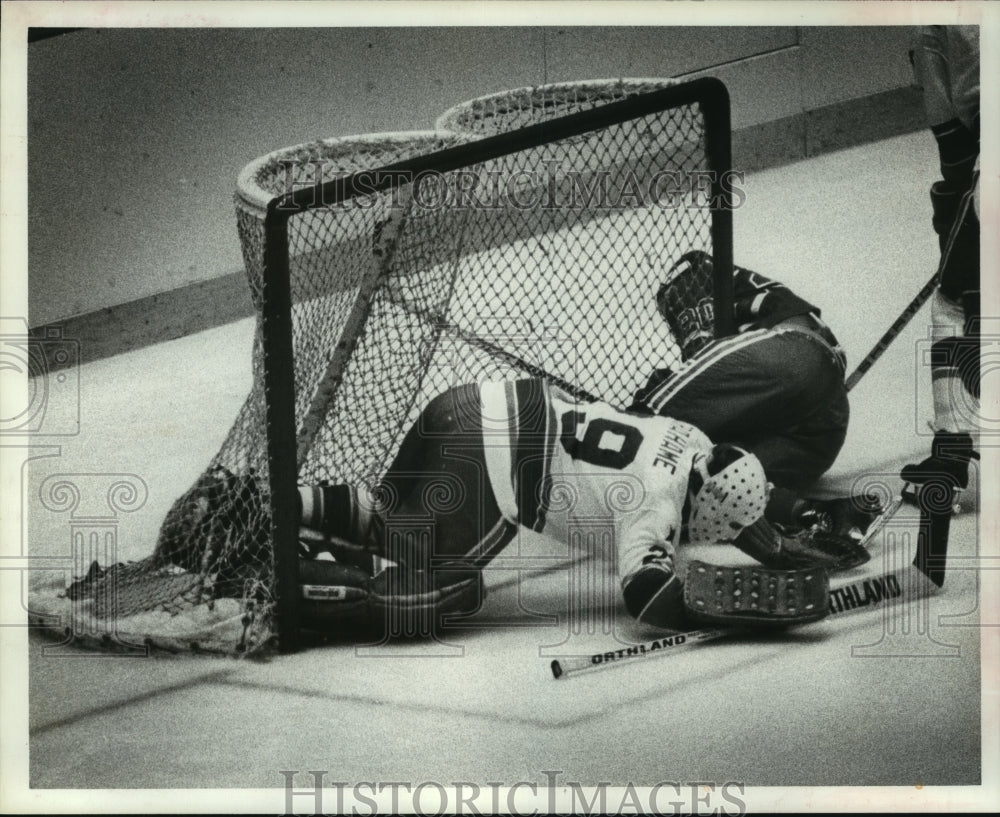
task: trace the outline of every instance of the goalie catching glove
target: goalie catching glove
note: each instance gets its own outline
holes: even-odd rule
[[[852,538],[815,528],[799,531],[795,536],[785,536],[765,519],[762,518],[739,533],[733,544],[745,553],[767,567],[782,569],[821,567],[833,571],[847,570],[866,563],[871,557],[867,549]]]
[[[898,506],[898,502],[884,504],[878,496],[860,495],[830,500],[810,500],[807,508],[800,513],[794,526],[774,526],[762,519],[743,530],[734,542],[738,548],[766,566],[789,569],[814,566],[824,567],[831,571],[847,570],[865,564],[872,557],[866,545]]]

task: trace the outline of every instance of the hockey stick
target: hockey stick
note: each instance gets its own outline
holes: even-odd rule
[[[580,673],[627,663],[626,659],[650,657],[672,654],[680,648],[691,646],[738,634],[740,630],[729,628],[709,628],[679,633],[628,647],[621,647],[593,654],[584,658],[572,658],[554,659],[550,665],[553,676],[557,679],[569,677]]]
[[[845,382],[845,389],[849,392],[872,367],[937,289],[941,269],[938,269],[879,340],[868,354],[858,365]]]
[[[905,603],[928,597],[938,588],[916,562],[899,570],[838,585],[830,589],[829,616],[839,616],[851,613],[883,611],[886,601]],[[673,654],[681,648],[753,632],[749,629],[727,628],[709,628],[673,634],[651,641],[625,647],[617,644],[607,650],[584,657],[555,659],[550,665],[554,678],[559,679],[623,664],[634,663],[631,659],[648,658]]]
[[[830,588],[828,615],[841,615],[856,611],[867,612],[884,609],[884,602],[895,600],[904,603],[930,596],[942,583],[933,572],[936,567],[942,570],[945,546],[932,528],[925,528],[926,522],[922,515],[916,553],[911,565],[895,571],[889,571],[881,575],[844,582]],[[588,656],[556,659],[549,664],[554,678],[559,679],[623,664],[634,663],[633,658],[651,658],[673,654],[687,647],[746,633],[746,629],[726,627],[713,627],[672,634],[650,641],[625,647],[618,644]],[[866,533],[860,544],[866,547],[902,505],[897,496]]]
[[[963,195],[960,206],[950,230],[944,251],[941,255],[938,266],[934,274],[906,307],[896,320],[878,341],[869,353],[858,365],[845,382],[846,391],[850,391],[872,367],[936,290],[945,265],[949,258],[960,227],[965,220],[978,182],[979,172],[975,171],[970,189]]]

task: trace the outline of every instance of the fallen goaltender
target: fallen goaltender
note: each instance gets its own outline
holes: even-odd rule
[[[871,558],[861,539],[884,510],[873,498],[842,499],[816,505],[815,513],[795,531],[777,529],[762,516],[770,486],[757,457],[734,445],[712,443],[699,429],[670,417],[623,413],[604,403],[578,401],[542,380],[459,386],[435,398],[418,418],[386,473],[383,503],[354,485],[300,486],[301,614],[306,625],[344,630],[393,623],[406,632],[429,633],[443,614],[473,615],[486,597],[482,570],[524,527],[569,542],[571,527],[566,495],[577,518],[606,518],[614,531],[618,573],[625,610],[637,621],[667,630],[680,629],[696,619],[779,627],[810,622],[827,614],[828,573],[855,567]],[[691,595],[699,581],[684,582],[674,564],[682,543],[734,545],[758,561],[750,574],[745,567],[712,566],[719,604],[709,607]],[[466,485],[464,503],[432,508],[425,497],[443,477]],[[415,518],[427,520],[433,529],[432,537],[399,537],[398,532]],[[622,486],[633,486],[630,498],[623,495]]]
[[[621,599],[627,612],[639,622],[671,632],[701,621],[770,627],[807,623],[826,616],[829,575],[869,560],[863,538],[885,514],[878,501],[866,497],[821,503],[798,531],[779,531],[762,516],[770,486],[758,459],[738,446],[712,443],[698,428],[665,416],[632,415],[600,402],[583,402],[538,379],[457,386],[431,400],[408,432],[376,493],[355,484],[299,486],[299,629],[365,639],[391,625],[393,635],[429,635],[443,616],[472,615],[485,600],[484,568],[524,527],[569,542],[572,513],[592,520],[603,514],[614,531]],[[198,598],[241,598],[253,576],[247,565],[261,563],[267,555],[269,516],[261,488],[252,474],[239,476],[222,469],[208,475],[176,502],[164,522],[152,563],[167,572],[160,580],[172,594],[188,586]],[[687,583],[676,569],[677,548],[685,544],[734,544],[760,563],[751,568],[710,565],[712,599],[709,605],[709,575],[689,574]],[[127,567],[89,573],[69,588],[68,596],[83,599],[127,574]],[[445,485],[464,485],[462,502],[429,501]],[[434,536],[413,535],[413,519],[433,529]],[[109,594],[119,616],[126,593]]]
[[[758,530],[750,531],[755,541],[766,541],[769,548],[759,549],[738,537],[734,545],[763,562],[755,566],[730,566],[691,561],[683,586],[683,615],[673,623],[682,626],[708,623],[773,628],[817,621],[833,609],[829,605],[830,575],[848,570],[870,560],[869,544],[902,504],[898,498],[883,506],[871,497],[843,498],[823,502],[824,511],[816,516],[811,528],[792,536],[775,534],[767,537]],[[374,579],[393,564],[368,549],[330,534],[305,527],[299,529],[302,551],[327,557],[299,560],[304,622],[320,629],[347,624],[369,632],[385,623],[384,618],[371,617],[369,593]],[[471,604],[441,602],[435,612],[473,614],[484,594]]]
[[[845,571],[843,553],[805,546],[773,560],[786,566],[772,569],[761,565],[726,566],[691,560],[683,586],[683,615],[674,623],[679,626],[716,625],[725,628],[781,628],[813,622],[832,614],[882,600],[898,582],[891,576],[876,581],[873,590],[863,590],[860,596],[850,581],[831,590],[830,574]],[[365,599],[373,577],[391,564],[357,545],[305,528],[299,530],[302,547],[337,555],[333,558],[301,560],[302,599],[307,602],[306,619],[321,627],[353,618],[356,624],[369,625],[383,623],[372,619]],[[842,526],[852,519],[853,547],[867,552],[872,541],[903,503],[898,497],[873,514],[870,498],[844,498],[827,503]],[[738,632],[732,629],[724,629],[663,636],[649,652],[654,652],[660,646],[677,646],[694,643]],[[475,612],[471,607],[448,605],[437,610],[465,613]],[[831,525],[829,517],[817,523],[825,528]],[[879,589],[888,583],[890,590],[886,595]],[[826,541],[839,542],[839,538],[830,536]],[[793,541],[808,542],[807,536]]]

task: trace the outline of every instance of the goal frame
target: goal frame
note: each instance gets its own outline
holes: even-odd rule
[[[695,80],[398,162],[354,173],[274,196],[267,204],[263,220],[264,241],[261,304],[263,375],[266,398],[267,450],[271,512],[271,549],[275,586],[275,624],[279,651],[292,652],[299,648],[299,605],[296,504],[298,469],[292,306],[288,224],[292,217],[312,209],[340,206],[354,198],[387,190],[401,174],[443,173],[677,107],[698,104],[704,123],[705,155],[710,175],[710,224],[714,269],[713,294],[716,338],[735,333],[732,312],[723,306],[732,301],[733,233],[731,192],[723,187],[721,178],[731,170],[731,129],[729,95],[723,81],[708,77]]]

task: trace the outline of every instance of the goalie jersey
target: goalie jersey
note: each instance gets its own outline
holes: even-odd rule
[[[672,556],[679,539],[692,464],[696,455],[711,453],[712,444],[708,437],[692,425],[667,417],[628,415],[603,402],[584,403],[539,379],[486,383],[481,386],[483,440],[489,478],[500,510],[509,521],[566,541],[573,521],[610,525],[615,533],[620,578],[630,576],[650,554]]]
[[[800,318],[808,328],[824,340],[837,357],[842,369],[846,367],[846,359],[843,351],[833,333],[821,318],[819,309],[797,295],[785,285],[751,270],[734,265],[734,315],[738,333],[759,329],[770,329],[792,318]]]

